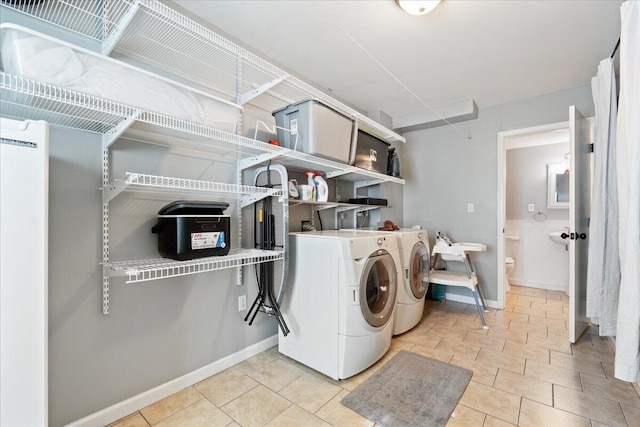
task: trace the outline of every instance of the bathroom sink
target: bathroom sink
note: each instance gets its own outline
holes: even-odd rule
[[[569,243],[569,239],[563,239],[561,235],[564,233],[568,233],[567,232],[566,230],[562,230],[560,231],[554,231],[549,233],[549,239],[554,242],[557,243],[565,245]]]

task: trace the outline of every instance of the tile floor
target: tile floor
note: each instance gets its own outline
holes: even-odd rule
[[[614,354],[607,339],[598,336],[596,328],[592,326],[576,345],[569,345],[567,331],[568,299],[563,293],[513,286],[505,310],[493,310],[485,316],[492,329],[482,330],[475,306],[460,303],[427,301],[423,321],[411,331],[393,339],[391,348],[384,358],[364,372],[346,380],[334,381],[280,354],[275,347],[160,401],[114,423],[110,427],[266,426],[270,427],[311,426],[375,426],[372,422],[340,404],[342,398],[372,374],[401,349],[407,350],[472,370],[474,374],[447,426],[481,426],[486,427],[518,425],[526,427],[559,426],[611,427],[624,426],[640,426],[640,398],[632,385],[612,378]]]

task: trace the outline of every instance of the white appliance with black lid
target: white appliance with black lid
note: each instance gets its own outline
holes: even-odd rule
[[[181,261],[204,257],[227,255],[230,249],[230,216],[222,214],[228,207],[228,203],[193,201],[175,201],[162,208],[158,213],[158,223],[152,228],[152,232],[158,234],[158,251],[161,256]]]

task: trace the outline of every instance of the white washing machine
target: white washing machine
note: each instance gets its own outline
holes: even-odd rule
[[[395,231],[382,231],[374,229],[357,229],[356,231],[378,234],[383,233],[396,236],[400,258],[400,265],[399,274],[402,278],[399,282],[398,294],[396,306],[394,313],[393,335],[398,335],[408,331],[417,325],[422,318],[424,307],[425,296],[428,288],[428,280],[430,268],[430,255],[428,235],[427,230],[403,228]]]
[[[361,372],[381,358],[390,346],[393,328],[393,317],[398,286],[397,267],[398,260],[397,241],[392,236],[352,231],[332,230],[316,232],[289,233],[289,280],[281,310],[291,332],[286,337],[279,331],[279,351],[284,354],[334,379],[344,379]]]

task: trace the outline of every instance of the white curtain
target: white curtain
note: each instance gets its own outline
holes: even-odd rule
[[[603,336],[612,336],[616,334],[616,326],[618,311],[618,300],[620,284],[620,272],[618,243],[618,211],[615,154],[616,146],[617,95],[613,62],[611,58],[600,61],[597,74],[591,82],[596,115],[594,146],[593,182],[587,277],[587,316],[592,318],[593,322],[599,324],[599,333]]]
[[[618,308],[615,367],[615,377],[622,380],[636,382],[640,380],[640,362],[639,357],[640,335],[640,1],[628,1],[621,5],[620,83],[619,112],[617,126],[617,169],[619,213],[619,243],[621,278]]]

